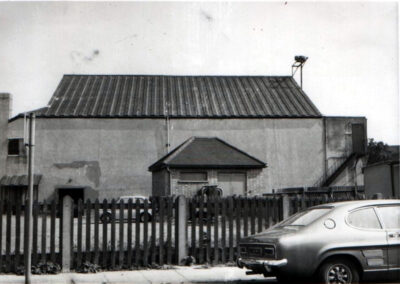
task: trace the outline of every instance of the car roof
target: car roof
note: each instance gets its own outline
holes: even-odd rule
[[[382,199],[376,200],[366,200],[348,201],[344,201],[332,203],[323,204],[312,207],[310,208],[330,207],[347,209],[349,210],[360,207],[369,206],[393,205],[400,205],[400,199]]]
[[[120,196],[119,199],[140,199],[138,198],[142,199],[146,199],[146,197],[142,196]]]

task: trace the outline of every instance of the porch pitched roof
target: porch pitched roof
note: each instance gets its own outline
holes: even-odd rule
[[[156,171],[167,167],[174,168],[224,168],[228,169],[237,168],[262,168],[266,167],[266,163],[254,157],[216,137],[192,137],[176,148],[168,154],[149,167],[149,171]]]

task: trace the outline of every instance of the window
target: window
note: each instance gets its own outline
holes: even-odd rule
[[[317,209],[313,209],[300,212],[294,215],[288,219],[284,221],[279,225],[280,227],[289,226],[306,226],[312,223],[327,213],[332,209],[330,208],[315,208]]]
[[[207,172],[180,172],[180,181],[187,182],[207,182]]]
[[[375,229],[381,229],[381,226],[379,221],[373,208],[365,208],[367,209],[363,209],[351,212],[348,216],[348,223],[353,226],[358,228]]]
[[[25,149],[22,138],[14,138],[8,140],[8,155],[16,155],[20,156],[25,155]]]
[[[386,206],[378,208],[379,214],[382,219],[385,229],[400,229],[400,206]]]

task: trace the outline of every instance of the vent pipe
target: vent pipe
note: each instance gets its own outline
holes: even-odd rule
[[[296,55],[294,58],[295,62],[292,65],[292,78],[300,67],[300,84],[301,90],[303,87],[303,67],[308,58],[308,57],[301,55]]]

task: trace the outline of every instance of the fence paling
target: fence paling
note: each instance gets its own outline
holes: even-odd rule
[[[162,196],[159,200],[160,204],[159,202],[159,264],[162,265],[164,264],[164,218],[165,206],[164,199]]]
[[[11,227],[12,229],[11,222],[11,214],[12,206],[9,202],[6,207],[7,209],[7,220],[6,233],[6,272],[8,272],[10,271],[11,259]]]
[[[2,244],[3,240],[3,213],[4,203],[1,199],[0,202],[0,255],[0,272],[3,266],[3,262],[2,255],[3,248]]]
[[[85,260],[86,262],[90,262],[91,260],[91,213],[92,205],[89,199],[86,202],[86,207],[85,205],[86,211],[86,234],[85,253]]]
[[[113,270],[115,267],[116,241],[116,228],[115,230],[116,224],[116,203],[115,199],[112,199],[111,206],[111,228],[110,233],[111,231],[111,249],[110,253],[111,263],[110,265]]]
[[[219,201],[220,200],[217,199],[213,200],[214,208],[214,213],[213,211],[214,219],[214,253],[213,258],[214,258],[213,262],[214,264],[218,263],[219,257],[219,217]]]
[[[33,212],[32,216],[33,220],[33,226],[32,247],[32,265],[36,266],[38,262],[38,229],[39,205],[38,201],[34,201],[33,204]]]
[[[156,217],[157,211],[155,207],[155,203],[153,202],[151,202],[151,210],[152,214],[151,223],[151,263],[153,266],[156,262]],[[159,203],[159,199],[157,199],[156,202],[157,205]]]
[[[167,203],[167,264],[171,264],[172,262],[172,223],[173,213],[172,215],[173,203],[172,205],[173,200],[170,198],[168,198],[166,199]]]
[[[106,199],[103,200],[102,209],[103,218],[102,223],[102,267],[105,268],[107,267],[107,263],[108,255],[107,251],[108,235],[108,230],[107,232],[108,226],[108,222],[104,220],[106,219],[104,217],[106,216],[107,212],[108,205]]]
[[[14,263],[14,270],[18,270],[17,269],[19,265],[20,255],[21,232],[21,206],[22,204],[15,203],[15,219],[16,223],[15,228],[15,245],[14,256],[15,254]],[[25,210],[24,210],[25,212],[27,211]]]
[[[119,209],[119,215],[120,213],[119,220],[119,255],[118,264],[120,268],[123,267],[124,261],[124,218],[125,218],[124,214],[124,210],[125,208],[123,200],[120,200]]]
[[[222,236],[221,245],[222,250],[221,253],[221,262],[224,263],[226,262],[226,205],[227,199],[225,198],[223,199],[221,199],[221,232]]]
[[[100,208],[98,199],[95,200],[94,213],[94,254],[94,258],[93,262],[94,264],[98,264],[99,262],[99,237],[100,239],[99,232],[99,206]]]
[[[144,202],[143,221],[144,221],[143,228],[143,266],[147,267],[148,265],[148,258],[149,254],[148,247],[148,202],[147,198]],[[137,218],[141,219],[142,217],[138,216],[140,217],[137,216]]]

